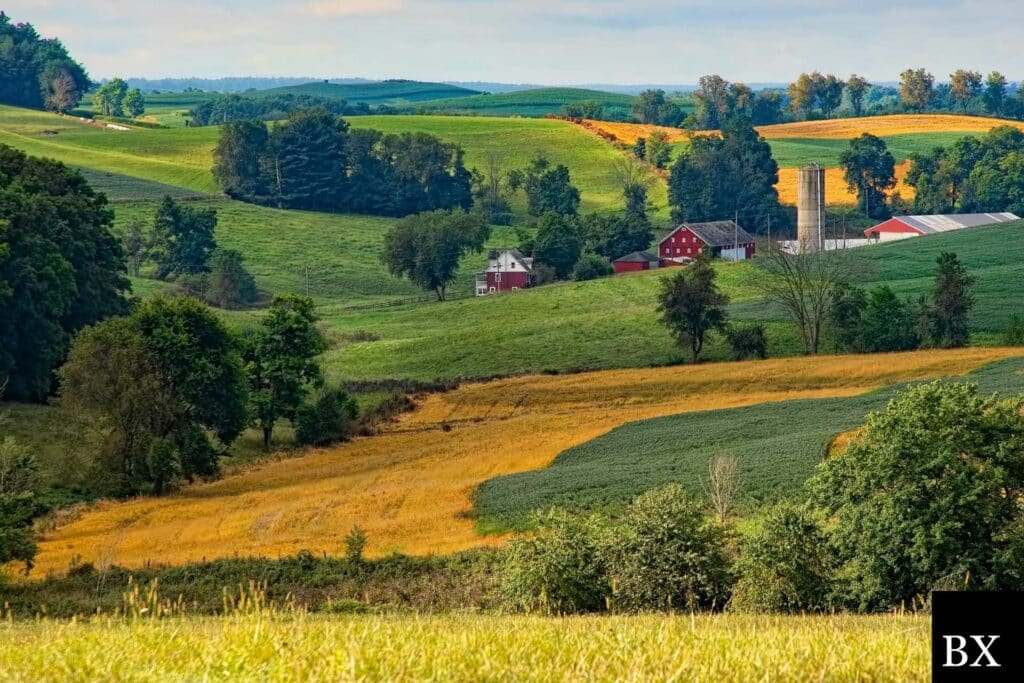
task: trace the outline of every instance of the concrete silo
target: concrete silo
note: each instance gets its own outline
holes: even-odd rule
[[[815,163],[798,169],[797,196],[797,226],[799,251],[804,252],[810,252],[819,251],[822,247],[822,227],[825,210],[825,170]]]

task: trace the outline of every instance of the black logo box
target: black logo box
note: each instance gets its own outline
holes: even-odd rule
[[[936,683],[957,683],[967,681],[1024,681],[1024,592],[963,592],[937,591],[932,594],[932,680]]]

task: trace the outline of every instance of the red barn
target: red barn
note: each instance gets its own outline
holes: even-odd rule
[[[865,235],[870,239],[881,241],[888,241],[935,234],[963,229],[1019,220],[1017,215],[1010,213],[990,213],[984,214],[920,215],[894,217],[866,230]]]
[[[659,255],[662,260],[674,264],[684,263],[697,257],[706,247],[712,257],[717,257],[729,260],[745,260],[753,257],[755,250],[754,238],[733,221],[716,221],[701,223],[682,223],[659,243]]]
[[[613,266],[616,273],[637,271],[658,268],[660,264],[660,258],[657,256],[645,251],[637,251],[614,260]]]
[[[489,263],[487,269],[476,274],[476,295],[481,296],[500,292],[520,290],[531,286],[533,274],[533,259],[524,257],[517,249],[494,249],[489,252]]]

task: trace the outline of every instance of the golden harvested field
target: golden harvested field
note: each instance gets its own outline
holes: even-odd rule
[[[856,193],[849,191],[844,176],[843,168],[833,167],[825,169],[826,181],[826,204],[830,206],[848,205],[855,205],[857,201]],[[779,173],[779,181],[776,186],[779,194],[780,202],[784,204],[795,204],[797,200],[797,168],[780,168]],[[904,182],[911,165],[908,161],[896,165],[897,184],[894,191],[900,193],[903,199],[910,200],[915,196],[915,189]]]
[[[631,145],[635,144],[636,140],[641,137],[648,138],[656,131],[663,132],[671,143],[688,141],[692,134],[688,131],[678,128],[646,124],[614,122],[585,119],[583,127],[613,135],[621,143]],[[709,134],[705,132],[697,132],[696,135]]]
[[[303,549],[340,555],[345,534],[357,524],[367,531],[371,556],[394,551],[416,554],[445,553],[477,546],[500,544],[503,538],[478,536],[472,517],[471,493],[478,484],[494,476],[547,466],[560,451],[592,439],[625,422],[668,414],[800,398],[848,396],[901,381],[963,374],[993,360],[1021,354],[1019,349],[976,349],[924,351],[903,354],[796,358],[639,370],[608,371],[564,376],[529,376],[468,385],[448,393],[426,396],[419,409],[405,416],[384,434],[268,464],[215,482],[193,486],[167,497],[103,503],[40,539],[35,576],[67,570],[74,557],[103,566],[137,567],[149,562],[173,564],[220,557],[289,555]]]
[[[730,615],[668,616],[663,615],[555,618],[497,615],[323,617],[300,613],[254,610],[219,618],[98,618],[60,622],[47,620],[0,623],[0,681],[237,681],[364,681],[389,680],[471,681],[482,680],[555,681],[711,681],[718,683],[760,681],[926,681],[929,676],[929,621],[923,616],[750,616]]]

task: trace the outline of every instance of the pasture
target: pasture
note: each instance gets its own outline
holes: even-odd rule
[[[247,556],[281,557],[303,550],[340,556],[346,533],[357,524],[366,530],[370,555],[379,556],[395,551],[414,554],[444,553],[503,542],[503,536],[481,536],[471,496],[478,485],[496,476],[544,468],[562,451],[585,443],[624,423],[666,415],[800,399],[852,396],[900,382],[963,374],[990,362],[1021,353],[1013,349],[967,349],[956,351],[926,351],[887,356],[828,356],[556,376],[528,376],[475,384],[421,398],[418,409],[402,417],[383,434],[267,464],[218,481],[190,486],[165,497],[99,503],[68,523],[42,535],[33,576],[66,572],[74,561],[92,562],[98,567],[140,567],[152,562],[178,565],[208,559]]]
[[[362,103],[373,105],[383,104],[396,105],[443,99],[457,99],[480,95],[479,91],[449,84],[402,80],[390,80],[377,82],[339,84],[320,81],[291,86],[285,86],[248,93],[251,97],[258,97],[290,94],[295,95],[306,95],[333,99],[344,100],[351,104]]]
[[[580,88],[548,87],[514,91],[505,93],[483,94],[422,102],[417,109],[442,113],[458,113],[489,116],[522,117],[542,117],[548,114],[562,115],[564,105],[588,101],[599,102],[604,106],[604,115],[624,117],[629,115],[632,104],[637,98],[629,95]]]
[[[707,480],[709,463],[718,455],[731,455],[738,460],[742,483],[738,499],[739,511],[749,514],[764,505],[781,499],[800,499],[805,483],[837,434],[862,425],[868,413],[882,408],[900,387],[896,386],[858,396],[765,403],[749,407],[690,412],[623,425],[592,441],[562,452],[548,468],[503,476],[483,483],[474,498],[482,527],[489,530],[527,529],[531,511],[558,507],[575,510],[619,509],[642,492],[671,483],[680,483],[695,499],[703,496],[701,482]],[[1024,357],[999,361],[967,375],[964,379],[978,384],[982,392],[1012,396],[1024,394]]]
[[[784,680],[796,683],[825,680],[924,681],[929,677],[929,624],[926,616],[900,615],[864,616],[783,616],[755,617],[732,615],[667,616],[663,615],[553,618],[525,616],[454,614],[445,616],[372,615],[320,616],[294,610],[265,609],[256,604],[220,618],[88,618],[65,622],[48,620],[0,622],[0,680],[64,681],[69,680],[249,680],[288,681],[425,680],[440,681],[504,679],[529,681],[602,680],[680,680],[729,681]]]

